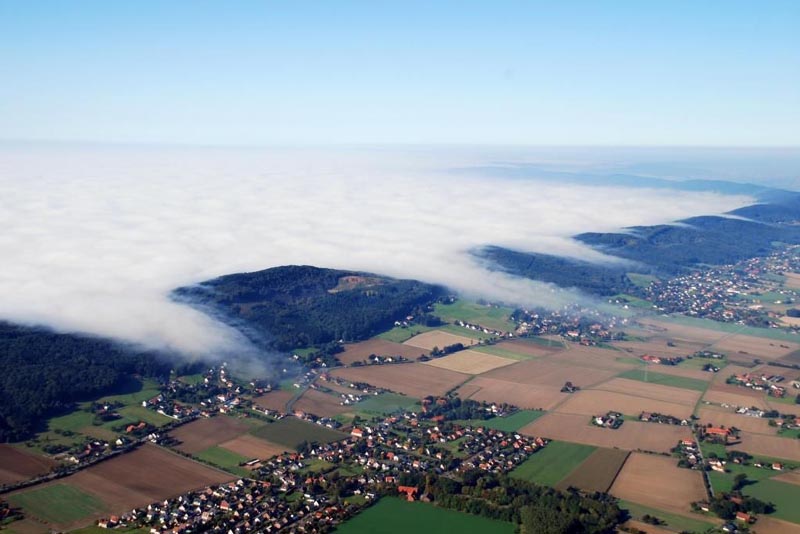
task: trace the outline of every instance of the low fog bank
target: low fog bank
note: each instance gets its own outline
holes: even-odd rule
[[[555,182],[454,174],[449,169],[487,165],[510,156],[510,151],[438,149],[391,150],[383,149],[293,150],[6,145],[0,147],[0,318],[25,323],[45,324],[62,331],[87,332],[194,355],[228,357],[249,349],[241,334],[197,310],[169,300],[172,289],[226,274],[295,263],[358,270],[443,284],[463,294],[529,305],[557,306],[580,295],[486,269],[469,251],[490,244],[599,262],[613,261],[573,240],[570,236],[587,231],[614,231],[626,226],[658,224],[696,215],[721,213],[751,203],[748,197],[632,188],[560,184]],[[572,166],[591,167],[588,162],[572,162]]]

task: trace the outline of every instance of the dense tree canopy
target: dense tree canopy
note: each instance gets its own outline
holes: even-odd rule
[[[338,340],[353,341],[367,338],[391,327],[395,321],[412,314],[423,313],[426,307],[444,293],[443,288],[411,280],[398,280],[365,273],[325,269],[308,266],[284,266],[256,272],[224,276],[192,287],[182,288],[176,291],[177,298],[190,304],[208,307],[215,311],[224,320],[241,328],[257,340],[264,340],[277,349],[284,350],[321,344]]]
[[[71,408],[74,402],[92,398],[116,389],[133,374],[155,377],[168,377],[171,365],[158,354],[136,350],[108,340],[95,337],[55,333],[44,329],[27,327],[0,322],[0,390],[0,442],[27,438],[46,416]]]

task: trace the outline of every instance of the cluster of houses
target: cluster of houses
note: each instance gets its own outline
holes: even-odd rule
[[[800,249],[794,245],[765,257],[748,259],[734,264],[696,272],[664,281],[653,282],[644,291],[643,296],[653,303],[658,310],[667,313],[675,312],[725,322],[760,325],[766,324],[774,328],[788,326],[781,322],[779,313],[764,308],[761,295],[770,293],[770,303],[793,303],[799,294],[795,291],[784,287],[764,274],[780,275],[786,272],[797,272],[800,267]]]
[[[473,323],[466,322],[462,320],[458,320],[454,323],[461,327],[472,331],[479,332],[490,335],[501,337],[514,337],[513,333],[490,328]]]
[[[134,510],[120,517],[114,516],[99,522],[98,526],[111,528],[124,525],[150,529],[152,534],[174,534],[203,531],[238,534],[254,531],[265,532],[325,532],[355,513],[365,504],[385,493],[399,493],[409,500],[425,500],[429,497],[416,488],[401,485],[400,480],[405,473],[418,472],[442,475],[465,469],[478,469],[498,473],[510,471],[546,444],[545,440],[480,426],[463,425],[424,418],[412,411],[394,415],[377,417],[352,429],[350,437],[326,444],[311,444],[301,452],[287,453],[264,460],[251,472],[253,478],[245,478],[226,484],[211,486]],[[339,477],[324,476],[330,471],[338,471]]]
[[[292,530],[296,532],[320,532],[320,527],[336,525],[347,518],[349,514],[347,505],[327,504],[325,499],[308,497],[291,503],[286,500],[270,481],[258,481],[251,479],[241,479],[227,484],[211,486],[133,510],[121,516],[112,516],[97,523],[100,528],[113,528],[125,526],[149,527],[152,534],[175,534],[204,531],[234,534],[244,534],[255,531],[268,533],[283,530]]]
[[[609,316],[595,309],[586,308],[577,304],[566,307],[562,310],[538,311],[523,309],[517,310],[511,318],[517,323],[515,334],[519,336],[559,335],[570,341],[577,342],[587,346],[620,338],[624,335],[615,329],[628,323],[628,319]]]
[[[651,364],[666,365],[672,366],[677,365],[685,359],[681,357],[662,357],[645,354],[640,357],[643,362]]]
[[[690,422],[688,419],[682,419],[669,415],[653,412],[646,412],[642,411],[638,419],[643,422],[678,425],[683,426],[689,426]]]
[[[753,373],[741,373],[730,376],[727,383],[749,388],[758,391],[766,391],[768,395],[778,398],[783,398],[786,394],[786,388],[779,384],[786,379],[782,376],[763,373],[759,374]]]
[[[704,469],[703,457],[699,447],[695,441],[690,439],[682,439],[673,450],[679,458],[678,466],[693,469],[700,470]]]
[[[609,411],[604,415],[592,416],[592,424],[604,428],[613,429],[615,430],[621,427],[624,421],[624,415],[618,412]]]

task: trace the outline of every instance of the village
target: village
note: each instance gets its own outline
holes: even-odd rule
[[[435,415],[423,407],[423,413],[404,412],[384,417],[378,417],[352,428],[349,436],[340,441],[322,444],[310,443],[303,450],[259,460],[250,477],[189,492],[124,514],[99,520],[97,525],[103,528],[128,527],[149,527],[152,533],[171,533],[211,531],[241,533],[257,530],[263,532],[323,532],[358,512],[361,507],[380,496],[401,494],[407,500],[430,500],[430,496],[415,486],[403,486],[404,475],[415,471],[437,477],[472,470],[500,473],[508,472],[546,445],[546,440],[501,431],[480,425],[445,421],[449,402],[445,398],[432,402],[439,407]],[[484,413],[488,420],[513,413],[514,407],[474,406]]]

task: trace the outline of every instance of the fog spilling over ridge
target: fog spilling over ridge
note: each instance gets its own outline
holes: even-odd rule
[[[199,355],[236,345],[239,335],[199,312],[169,299],[170,290],[221,275],[289,264],[302,264],[367,271],[443,284],[462,293],[530,305],[558,303],[563,296],[548,286],[486,270],[468,251],[488,244],[597,261],[613,261],[569,238],[586,231],[613,231],[626,226],[658,224],[696,215],[721,213],[751,203],[747,197],[702,193],[571,184],[447,172],[450,168],[481,167],[499,159],[489,151],[356,149],[329,150],[169,148],[11,145],[0,148],[0,319],[49,325],[64,331],[83,331]]]

